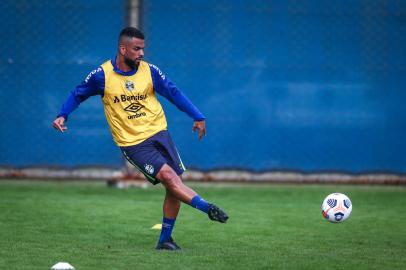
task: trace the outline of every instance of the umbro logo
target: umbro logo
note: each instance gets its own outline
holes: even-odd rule
[[[123,109],[126,110],[124,111],[135,113],[140,110],[140,109],[144,107],[144,106],[138,103],[131,103],[130,105]]]

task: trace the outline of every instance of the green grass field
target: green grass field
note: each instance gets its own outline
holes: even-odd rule
[[[182,252],[160,252],[153,250],[160,232],[149,229],[161,220],[163,191],[162,187],[120,190],[108,188],[102,183],[80,182],[61,182],[0,181],[0,269],[21,270],[48,269],[58,261],[68,261],[78,270],[173,269],[406,269],[406,187],[368,186],[298,185],[213,185],[191,184],[207,200],[215,202],[226,210],[230,216],[229,224],[213,223],[202,213],[186,205],[182,206],[174,232],[175,241],[183,248]],[[354,204],[351,217],[342,224],[332,224],[322,219],[320,205],[325,196],[333,192],[342,192],[348,195]]]

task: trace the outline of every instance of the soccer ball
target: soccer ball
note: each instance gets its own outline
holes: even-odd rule
[[[324,200],[322,204],[322,214],[324,218],[331,222],[337,223],[345,221],[350,215],[352,211],[352,205],[351,201],[345,194],[339,193],[332,193],[327,196]]]

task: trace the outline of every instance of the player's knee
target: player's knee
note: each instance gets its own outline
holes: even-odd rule
[[[171,191],[180,187],[180,181],[175,177],[167,177],[169,178],[164,178],[161,180],[160,180],[163,185],[168,189],[171,190]]]
[[[167,186],[171,187],[176,186],[181,182],[179,176],[175,173],[173,169],[172,169],[168,166],[163,166],[159,172],[158,171],[157,178],[166,186]]]

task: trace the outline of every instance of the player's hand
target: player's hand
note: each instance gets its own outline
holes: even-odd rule
[[[59,117],[53,121],[53,127],[57,130],[61,132],[63,132],[68,129],[67,128],[64,124],[65,120],[65,118],[64,117]]]
[[[198,139],[201,140],[203,136],[207,135],[206,134],[206,130],[205,121],[203,120],[201,121],[195,121],[192,129],[192,132],[195,132],[196,128],[198,131]]]

